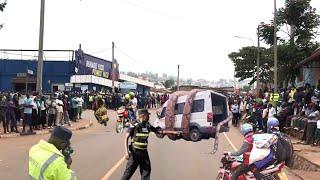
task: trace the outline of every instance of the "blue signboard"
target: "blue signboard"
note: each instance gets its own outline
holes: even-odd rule
[[[80,49],[76,51],[75,52],[75,59],[76,66],[75,71],[77,75],[92,75],[102,77],[108,79],[112,79],[112,62],[96,57],[90,55],[85,53]],[[115,80],[118,80],[119,75],[119,71],[118,68],[115,68]]]

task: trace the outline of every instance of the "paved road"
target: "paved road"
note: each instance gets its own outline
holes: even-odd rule
[[[196,179],[207,180],[215,179],[220,163],[221,154],[225,150],[232,151],[232,147],[221,133],[218,153],[214,155],[209,154],[213,147],[213,139],[209,140],[203,140],[197,143],[187,142],[183,140],[172,141],[167,138],[162,139],[158,139],[155,135],[151,135],[149,142],[149,151],[152,167],[151,179],[160,180],[173,180],[177,179],[192,180]],[[116,114],[110,111],[110,122],[107,128],[96,123],[91,128],[84,130],[74,132],[72,140],[72,145],[75,150],[73,157],[72,168],[76,173],[78,180],[99,180],[109,172],[109,179],[120,179],[126,165],[126,161],[121,161],[124,154],[124,134],[116,134],[114,129]],[[28,178],[28,150],[32,145],[37,143],[41,139],[47,139],[49,135],[38,136],[20,137],[12,139],[0,139],[0,179],[6,179],[19,180]],[[233,128],[228,134],[234,145],[239,147],[242,140],[240,134]],[[93,115],[91,111],[85,111],[84,117],[93,119]],[[136,180],[140,179],[139,169],[132,179]],[[151,117],[155,117],[154,110]],[[115,164],[120,164],[116,169]],[[115,171],[110,171],[112,169]]]

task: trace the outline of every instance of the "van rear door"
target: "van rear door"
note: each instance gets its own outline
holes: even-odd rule
[[[220,94],[214,93],[212,91],[211,96],[212,109],[213,117],[213,125],[217,125],[220,122],[226,119],[228,115],[228,113],[226,97]]]

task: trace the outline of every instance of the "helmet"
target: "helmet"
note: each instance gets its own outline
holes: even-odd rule
[[[135,94],[134,92],[130,92],[129,94],[132,98],[133,96],[134,98]]]
[[[125,99],[129,100],[130,99],[130,95],[128,94],[126,94],[125,97]]]
[[[267,126],[268,132],[272,129],[273,129],[279,126],[279,120],[277,118],[271,117],[273,118],[269,118],[267,122]]]
[[[244,124],[242,125],[240,130],[241,134],[245,136],[246,135],[251,132],[253,132],[253,128],[252,125],[245,123],[247,124]]]

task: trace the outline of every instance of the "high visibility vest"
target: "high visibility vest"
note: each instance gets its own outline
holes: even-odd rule
[[[32,147],[29,151],[29,179],[32,180],[76,180],[76,178],[74,174],[71,170],[67,168],[67,165],[64,160],[64,157],[58,149],[53,145],[45,141],[41,140],[40,141],[40,142]]]
[[[150,128],[148,123],[145,127],[142,127],[139,123],[135,123],[137,124],[134,124],[134,133],[132,139],[132,145],[135,149],[146,150],[148,145],[148,139],[150,131]]]
[[[93,102],[94,97],[93,96],[89,96],[89,102]]]
[[[276,93],[272,93],[270,96],[269,101],[272,102],[279,102],[280,98],[280,94]]]

